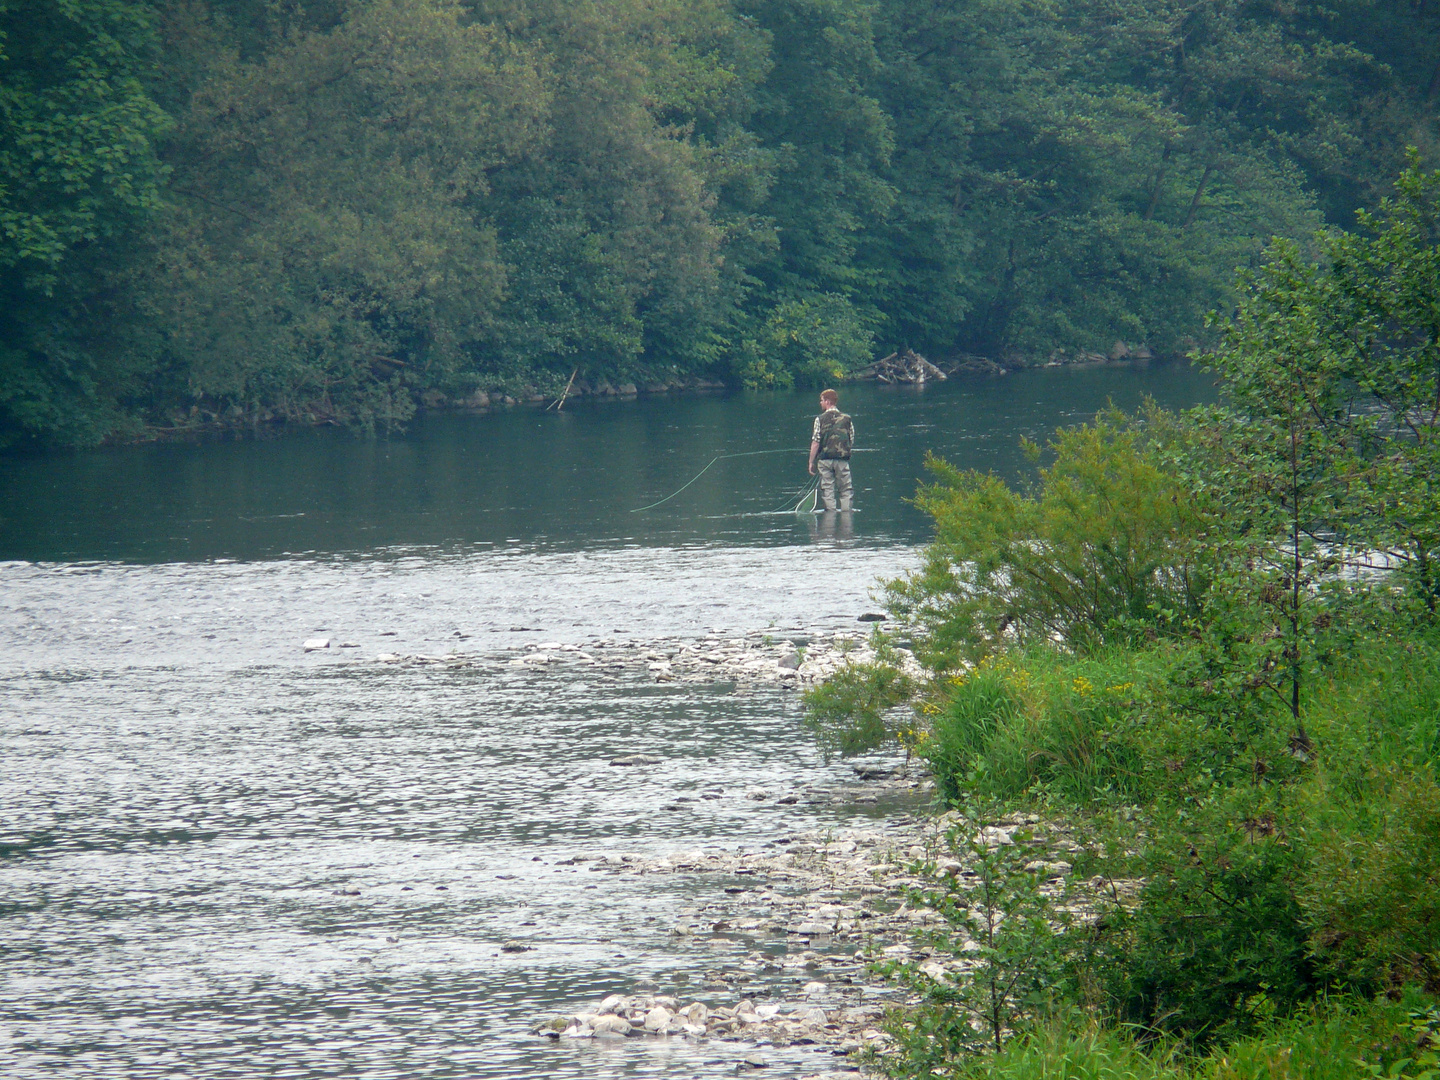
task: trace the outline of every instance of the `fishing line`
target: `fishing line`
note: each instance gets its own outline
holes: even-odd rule
[[[803,449],[796,449],[792,448],[765,450],[718,455],[711,459],[699,472],[680,488],[658,501],[629,511],[634,513],[652,509],[669,501],[680,494],[697,481],[718,461],[735,458],[781,453],[808,453],[808,447]]]
[[[632,513],[642,512],[660,506],[682,493],[702,477],[717,461],[737,458],[782,453],[809,453],[809,447],[762,450],[718,455],[713,458],[693,477],[678,489],[665,497],[653,503],[628,511]],[[876,452],[872,451],[855,450],[854,452]]]

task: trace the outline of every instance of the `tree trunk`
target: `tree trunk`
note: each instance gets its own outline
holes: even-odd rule
[[[1213,165],[1206,165],[1205,167],[1190,204],[1188,212],[1182,228],[1187,228],[1192,224],[1202,200],[1205,188],[1214,170]]]
[[[1150,200],[1144,215],[1144,220],[1148,222],[1152,220],[1157,209],[1161,195],[1164,181],[1168,170],[1168,163],[1171,153],[1171,147],[1167,144],[1162,154],[1161,162],[1156,174]]]

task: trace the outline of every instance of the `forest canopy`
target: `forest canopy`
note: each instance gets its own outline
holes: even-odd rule
[[[592,385],[700,377],[759,387],[838,378],[884,351],[909,347],[939,359],[971,354],[1020,362],[1132,343],[1175,355],[1203,345],[1205,313],[1234,307],[1236,274],[1276,235],[1307,243],[1321,224],[1344,228],[1387,193],[1410,145],[1431,162],[1440,71],[1440,4],[1337,0],[1324,4],[1188,0],[159,0],[0,0],[0,445],[85,445],[156,429],[288,420],[386,426],[405,421],[420,401],[560,389],[577,369]]]

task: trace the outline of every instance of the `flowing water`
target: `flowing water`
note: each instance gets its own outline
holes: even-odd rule
[[[0,460],[0,605],[0,1071],[7,1077],[713,1077],[733,1075],[738,1053],[715,1042],[549,1043],[526,1033],[539,1017],[643,984],[685,994],[700,973],[745,955],[745,942],[671,936],[677,915],[718,883],[688,876],[615,876],[568,863],[575,854],[731,847],[897,808],[747,801],[746,786],[803,792],[849,775],[849,763],[822,761],[801,727],[799,702],[789,691],[651,683],[642,671],[515,667],[507,659],[536,640],[580,645],[855,629],[876,581],[913,565],[926,523],[909,503],[927,451],[1014,477],[1025,467],[1017,441],[1147,394],[1173,406],[1214,398],[1207,380],[1186,367],[1062,369],[914,388],[850,387],[843,402],[857,422],[856,513],[843,520],[778,513],[803,490],[812,394],[570,402],[562,415],[526,409],[422,418],[405,436],[371,442],[332,432]],[[798,1046],[768,1051],[772,1075],[796,1077],[843,1066]],[[680,495],[649,512],[630,512],[680,488],[716,455],[776,451],[720,461]],[[654,754],[664,763],[636,771],[607,764],[621,753]],[[376,663],[384,653],[435,658],[429,663]]]

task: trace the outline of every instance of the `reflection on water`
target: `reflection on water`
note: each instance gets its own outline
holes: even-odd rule
[[[685,994],[684,978],[738,959],[745,946],[724,936],[676,938],[668,932],[704,880],[597,873],[561,862],[576,853],[669,851],[760,842],[786,831],[835,825],[854,808],[750,802],[747,786],[794,792],[844,776],[847,764],[822,761],[799,723],[799,702],[784,692],[652,683],[636,673],[509,666],[508,651],[543,638],[564,642],[855,628],[876,579],[911,565],[924,526],[906,503],[929,446],[966,465],[1018,469],[1017,438],[1094,411],[1109,396],[1132,405],[1143,387],[1131,372],[1102,369],[909,390],[847,390],[868,455],[857,459],[857,513],[756,516],[805,483],[803,454],[742,459],[649,516],[627,512],[676,488],[719,451],[797,445],[808,436],[809,395],[586,404],[572,413],[432,417],[403,440],[370,444],[331,431],[276,441],[137,448],[0,465],[0,557],[46,561],[0,563],[0,898],[0,1058],[8,1077],[715,1077],[733,1075],[736,1053],[718,1044],[550,1045],[525,1033],[540,1015],[645,981]],[[766,1050],[774,1076],[799,1077],[837,1067],[806,1047]],[[1204,396],[1193,373],[1158,370],[1150,388],[1174,405]],[[379,653],[455,657],[453,666],[378,664]],[[610,768],[614,755],[659,756],[655,767]],[[335,647],[306,654],[302,642],[323,635]],[[535,946],[529,953],[499,951],[510,938]]]
[[[776,509],[794,505],[804,487],[813,397],[811,392],[576,402],[560,414],[521,407],[487,414],[421,417],[406,437],[369,442],[334,430],[293,432],[282,438],[122,448],[95,453],[0,461],[0,557],[39,560],[119,559],[150,562],[362,551],[405,546],[448,547],[535,545],[551,549],[676,544],[781,545],[806,541],[807,525]],[[923,388],[865,385],[845,388],[843,403],[857,423],[855,539],[870,544],[914,543],[925,538],[925,522],[909,503],[929,450],[959,465],[1015,474],[1023,468],[1020,437],[1043,438],[1057,425],[1090,417],[1109,401],[1134,409],[1148,393],[1165,405],[1186,406],[1215,396],[1207,377],[1184,365],[1046,369],[1003,378],[955,379]],[[716,454],[779,451],[721,461],[681,495],[650,512],[630,513],[681,488]]]

